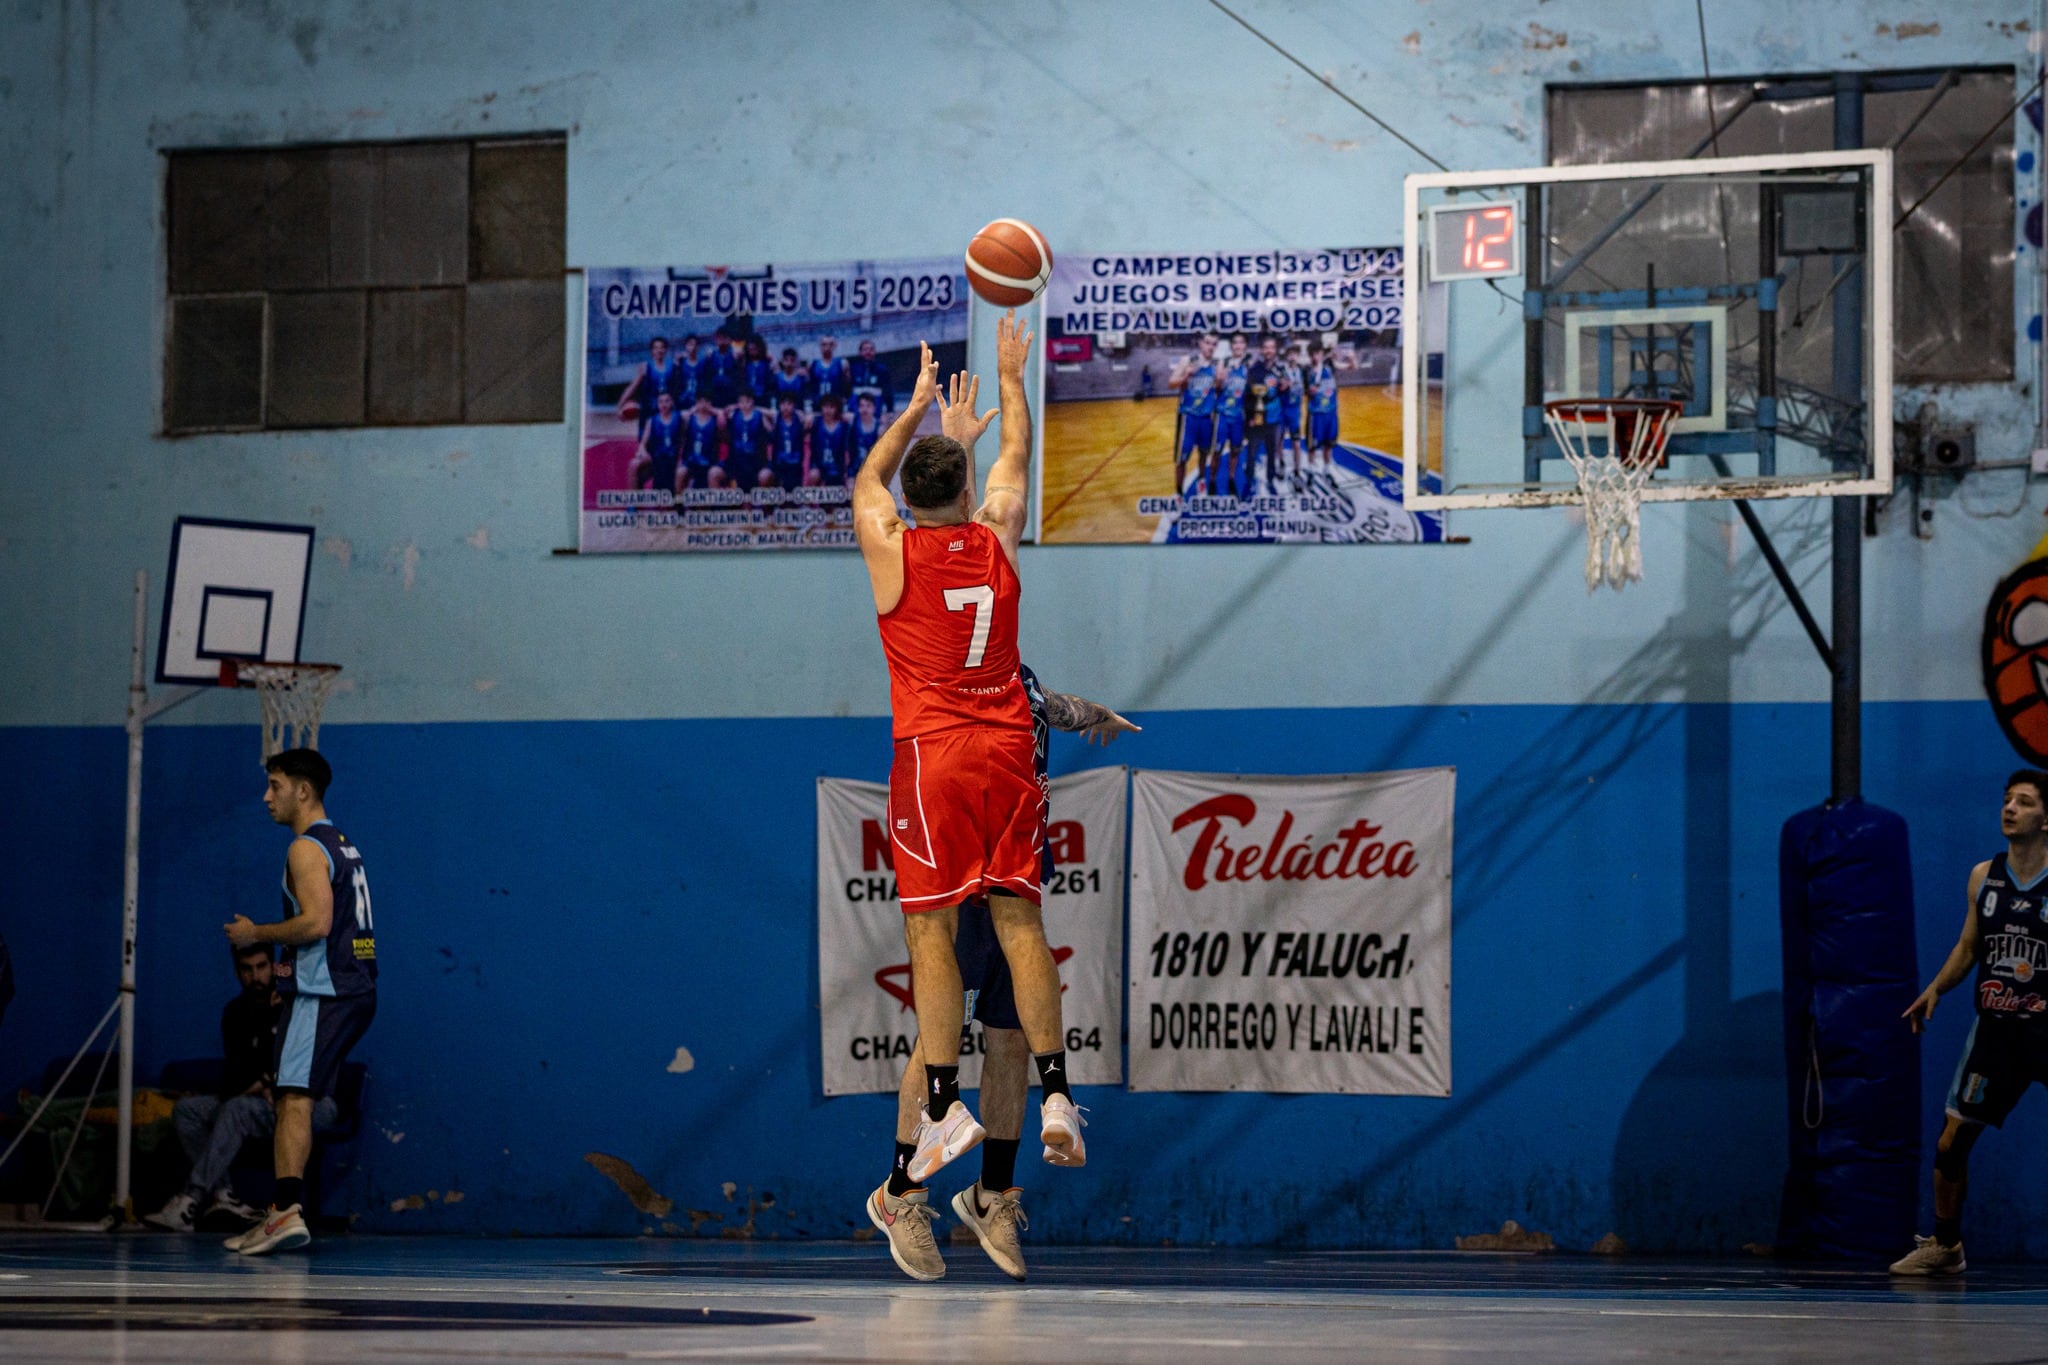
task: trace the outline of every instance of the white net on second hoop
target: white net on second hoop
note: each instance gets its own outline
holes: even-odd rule
[[[1585,510],[1588,545],[1585,573],[1589,593],[1604,584],[1618,591],[1643,576],[1640,518],[1641,495],[1646,484],[1663,460],[1681,404],[1673,400],[1610,398],[1557,400],[1545,404],[1545,420],[1576,474]]]
[[[263,754],[266,759],[288,748],[317,748],[320,723],[325,702],[339,679],[340,665],[323,664],[282,664],[247,662],[236,665],[236,675],[242,684],[257,689],[262,710]]]

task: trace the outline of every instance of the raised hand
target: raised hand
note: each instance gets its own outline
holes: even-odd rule
[[[1021,380],[1034,335],[1018,320],[1013,308],[999,320],[997,328],[997,355],[999,378]]]
[[[997,409],[991,409],[977,418],[974,411],[978,393],[978,377],[961,370],[951,377],[950,384],[950,399],[944,392],[938,398],[941,414],[941,431],[971,450],[997,415]]]
[[[1120,734],[1140,731],[1141,727],[1114,712],[1109,712],[1106,718],[1083,729],[1084,742],[1106,746]]]
[[[921,340],[920,345],[921,354],[919,371],[911,400],[912,405],[928,406],[939,396],[938,365],[927,344]]]
[[[1929,985],[1909,1006],[1901,1016],[1908,1020],[1912,1031],[1917,1034],[1923,1031],[1935,1010],[1940,995]]]

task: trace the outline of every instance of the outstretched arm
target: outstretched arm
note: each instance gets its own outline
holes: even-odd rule
[[[1052,728],[1068,732],[1083,732],[1086,741],[1106,746],[1123,732],[1139,732],[1141,728],[1099,703],[1070,694],[1047,692],[1045,696],[1047,722]]]
[[[858,539],[865,553],[870,549],[871,541],[899,533],[903,525],[897,514],[896,502],[889,489],[917,429],[938,394],[937,363],[926,344],[921,342],[920,368],[915,390],[904,410],[876,442],[856,478],[853,495],[854,520]]]
[[[1989,869],[1988,861],[1973,868],[1968,885],[1968,904],[1963,927],[1956,944],[1932,982],[1909,1006],[1904,1015],[1915,1033],[1920,1032],[1930,1020],[1940,997],[1962,982],[1976,962],[1980,949],[1977,921],[1976,900]]]
[[[1014,565],[1028,514],[1027,490],[1032,439],[1032,417],[1024,386],[1024,366],[1034,337],[1011,311],[997,323],[999,394],[1003,425],[1000,454],[991,472],[983,503],[973,519],[992,526]]]

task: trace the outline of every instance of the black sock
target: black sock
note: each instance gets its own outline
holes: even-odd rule
[[[281,1211],[303,1203],[303,1177],[278,1177],[275,1182],[275,1191],[272,1203],[272,1207]]]
[[[907,1166],[916,1149],[913,1143],[897,1142],[895,1146],[894,1163],[887,1184],[887,1194],[899,1197],[919,1186],[907,1175]]]
[[[1064,1049],[1041,1054],[1034,1054],[1034,1060],[1036,1064],[1044,1097],[1048,1099],[1056,1095],[1071,1097],[1067,1076],[1066,1057]]]
[[[1956,1217],[1945,1219],[1936,1217],[1934,1234],[1937,1244],[1945,1248],[1953,1248],[1959,1245],[1961,1240],[1961,1217],[1959,1213]]]
[[[942,1120],[952,1104],[960,1099],[958,1080],[959,1065],[941,1066],[927,1063],[925,1068],[927,1079],[926,1108],[928,1116],[935,1122]]]
[[[1020,1143],[1019,1139],[986,1138],[981,1145],[982,1157],[981,1189],[991,1194],[998,1194],[1015,1184],[1015,1166]]]

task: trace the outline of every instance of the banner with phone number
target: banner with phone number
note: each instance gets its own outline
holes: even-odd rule
[[[818,783],[818,929],[823,1094],[895,1092],[918,1035],[886,816],[887,784],[821,777]],[[1051,820],[1047,834],[1056,867],[1043,890],[1043,920],[1063,986],[1062,1009],[1071,1080],[1080,1086],[1121,1082],[1122,984],[1127,768],[1106,766],[1053,778],[1050,784]],[[979,1009],[961,1056],[961,1085],[979,1087],[983,1047]]]
[[[794,265],[598,268],[588,270],[579,553],[851,547],[852,479],[915,383],[919,341],[928,342],[947,372],[965,366],[969,299],[963,265],[957,257]],[[936,409],[919,432],[939,429]]]

